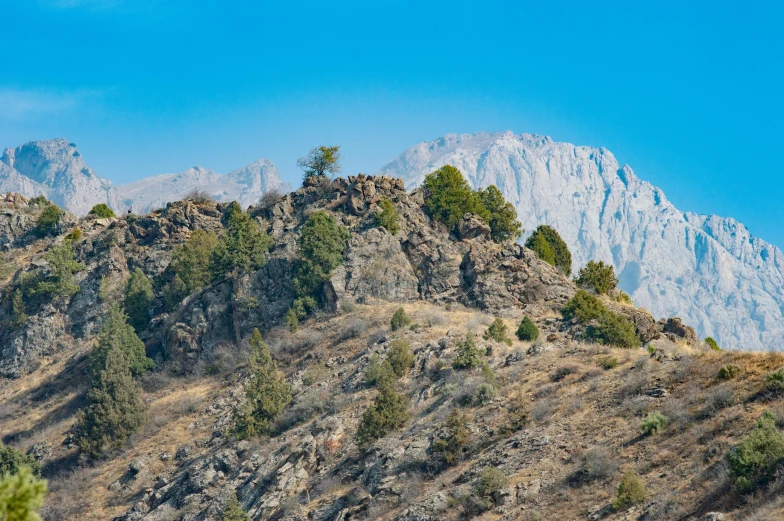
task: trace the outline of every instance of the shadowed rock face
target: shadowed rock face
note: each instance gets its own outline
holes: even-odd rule
[[[628,166],[620,165],[609,150],[554,142],[548,137],[506,132],[493,134],[451,135],[411,147],[378,173],[403,178],[409,188],[419,185],[427,174],[446,164],[457,166],[475,188],[495,184],[516,207],[523,226],[529,232],[542,223],[557,228],[573,254],[575,271],[591,259],[613,263],[619,276],[621,288],[631,295],[636,303],[658,316],[678,315],[695,327],[700,336],[713,336],[723,346],[739,349],[782,349],[784,341],[784,256],[779,249],[752,236],[744,226],[733,219],[684,213],[675,208],[658,188],[637,178]]]

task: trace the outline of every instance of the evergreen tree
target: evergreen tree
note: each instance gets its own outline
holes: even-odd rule
[[[152,283],[140,268],[135,268],[127,282],[125,293],[124,307],[128,316],[128,321],[137,333],[144,331],[148,325],[150,313],[150,309],[153,299]]]
[[[115,213],[106,203],[100,203],[93,206],[87,215],[93,215],[99,218],[111,218],[116,217]]]
[[[299,258],[296,275],[293,282],[298,301],[294,306],[299,318],[303,318],[308,310],[316,304],[316,298],[322,286],[330,277],[333,270],[343,262],[343,254],[350,238],[350,233],[346,228],[338,224],[333,216],[323,211],[319,211],[312,214],[305,223],[298,241],[298,254]]]
[[[235,412],[235,433],[239,438],[246,439],[259,435],[269,433],[275,419],[291,400],[291,388],[283,376],[278,373],[277,367],[258,329],[254,329],[249,341],[250,352],[249,369],[251,379],[245,388],[246,402],[243,407]]]
[[[257,221],[241,208],[237,202],[233,202],[227,210],[223,234],[211,254],[210,263],[210,271],[213,280],[232,272],[246,272],[259,269],[264,265],[265,255],[273,244],[272,240],[265,231],[261,229]]]
[[[527,240],[525,246],[535,251],[540,258],[554,266],[567,276],[571,273],[572,258],[567,246],[556,230],[549,226],[545,225],[540,225]],[[549,248],[544,245],[546,243]]]
[[[220,521],[251,521],[251,517],[243,510],[235,492],[229,496],[221,515]]]
[[[500,318],[495,318],[482,337],[486,340],[493,340],[511,345],[513,341],[508,336],[508,329],[506,323]]]
[[[0,475],[0,520],[7,521],[41,521],[38,511],[43,504],[47,489],[47,482],[37,478],[29,467],[22,466],[17,473]]]
[[[372,405],[364,413],[356,435],[357,444],[362,448],[366,448],[376,440],[385,436],[390,432],[403,426],[410,416],[407,411],[408,403],[407,397],[397,391],[395,376],[390,364],[385,361],[377,381],[378,393]]]
[[[468,425],[471,419],[469,414],[455,408],[450,413],[444,424],[444,429],[446,432],[446,438],[435,438],[432,445],[433,453],[440,454],[448,466],[455,464],[462,456],[465,451],[470,440],[470,433],[468,429]]]
[[[406,327],[410,325],[412,321],[406,313],[403,307],[401,307],[396,310],[390,322],[390,326],[393,331]]]
[[[533,341],[537,339],[539,335],[539,331],[536,325],[528,317],[524,317],[518,327],[516,334],[519,340],[524,341]]]
[[[178,246],[172,252],[171,268],[186,286],[188,294],[199,290],[208,285],[211,279],[210,262],[213,252],[218,244],[218,237],[212,232],[199,229],[193,231],[186,243]]]
[[[602,261],[597,262],[593,261],[589,261],[585,267],[581,268],[578,272],[578,276],[575,282],[581,288],[594,290],[598,294],[607,294],[616,288],[619,281],[615,275],[613,265],[607,265]]]
[[[85,267],[75,260],[75,254],[70,242],[66,241],[62,246],[52,246],[45,256],[50,272],[48,277],[38,283],[32,292],[37,296],[51,298],[58,296],[70,297],[79,291],[79,286],[73,283],[73,275]]]
[[[483,366],[485,362],[484,357],[484,352],[476,347],[475,338],[473,334],[469,332],[463,341],[457,343],[457,354],[453,360],[453,367],[458,370],[463,369],[470,369]]]
[[[13,293],[11,301],[11,328],[17,329],[24,325],[28,321],[28,316],[25,311],[26,311],[24,301],[22,297],[22,293],[20,289],[16,289]]]
[[[393,203],[389,199],[383,198],[379,204],[381,212],[377,212],[375,215],[377,223],[382,226],[393,235],[395,235],[399,232],[400,228],[398,221],[398,213]]]
[[[322,146],[311,149],[307,156],[299,159],[297,163],[304,171],[304,178],[315,176],[324,176],[328,173],[339,174],[342,168],[341,164],[342,156],[339,151],[340,146],[326,147],[328,146]]]
[[[87,406],[79,412],[75,428],[76,442],[81,452],[91,458],[101,458],[122,448],[130,436],[138,431],[147,421],[147,413],[146,406],[132,377],[128,359],[119,345],[115,342],[100,358],[100,364],[94,366],[93,384],[87,394]]]
[[[162,293],[164,307],[167,312],[173,311],[182,300],[189,294],[187,286],[177,273],[163,288]]]
[[[473,213],[478,215],[486,221],[490,221],[490,214],[482,203],[478,193],[473,191],[458,169],[450,165],[446,165],[440,169],[426,176],[423,186],[425,195],[425,204],[430,215],[435,219],[441,222],[451,230],[460,222],[466,213]]]
[[[41,468],[39,463],[32,455],[26,455],[22,452],[12,447],[5,445],[0,441],[0,476],[7,474],[17,474],[22,467],[29,467],[32,472],[36,477],[40,477]]]
[[[414,362],[414,356],[410,346],[406,341],[398,339],[391,341],[387,355],[387,359],[395,375],[399,378],[407,375]]]
[[[34,229],[34,233],[39,237],[43,237],[49,234],[55,230],[60,220],[65,214],[65,212],[55,204],[46,202],[49,204],[47,204],[36,222],[36,226]]]
[[[144,344],[136,334],[132,326],[127,323],[127,317],[120,307],[116,304],[109,307],[99,338],[98,345],[92,355],[92,366],[95,373],[101,371],[105,366],[105,360],[109,352],[113,349],[119,349],[126,359],[131,374],[138,375],[155,367],[154,362],[146,356]]]
[[[499,243],[508,240],[517,240],[523,233],[521,222],[517,221],[517,213],[513,205],[505,200],[500,190],[495,185],[491,185],[484,189],[478,192],[479,198],[489,214],[489,218],[488,223],[491,229],[491,236],[494,241]]]

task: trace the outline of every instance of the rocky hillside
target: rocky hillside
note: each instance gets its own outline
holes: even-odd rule
[[[778,248],[752,236],[742,224],[732,219],[715,216],[700,216],[680,211],[669,202],[661,190],[637,178],[629,166],[619,164],[609,150],[554,142],[549,137],[506,132],[493,134],[449,135],[432,142],[415,145],[380,170],[380,174],[402,177],[409,186],[418,186],[427,174],[448,163],[461,170],[475,188],[495,184],[515,206],[523,226],[530,231],[542,223],[554,226],[566,240],[575,258],[575,269],[592,259],[612,263],[620,275],[621,286],[638,304],[658,315],[678,314],[695,327],[701,336],[713,336],[721,345],[736,349],[781,350],[784,342],[784,255]]]
[[[224,234],[230,204],[177,202],[146,215],[115,219],[64,217],[46,238],[34,233],[43,208],[19,195],[5,195],[0,216],[3,249],[0,318],[0,418],[2,441],[38,459],[51,488],[41,515],[48,520],[218,520],[234,495],[252,520],[497,519],[686,520],[777,519],[784,515],[777,479],[759,483],[747,501],[728,469],[728,457],[767,409],[780,416],[782,355],[717,352],[696,339],[695,332],[675,318],[657,321],[645,311],[603,296],[602,305],[633,323],[633,334],[645,349],[592,344],[587,335],[595,323],[564,318],[561,309],[577,292],[572,282],[523,246],[491,242],[488,225],[470,214],[451,232],[424,212],[422,191],[407,192],[398,178],[356,176],[330,182],[318,179],[250,213],[274,240],[262,269],[230,273],[167,308],[162,289],[170,282],[172,251],[200,229]],[[119,453],[92,462],[79,457],[73,430],[78,410],[85,406],[90,355],[110,304],[123,300],[126,282],[137,268],[150,278],[153,297],[139,335],[157,368],[137,377],[150,418]],[[323,307],[293,329],[282,324],[295,298],[299,238],[311,215],[324,211],[351,232],[340,263],[320,292]],[[294,396],[275,420],[270,434],[239,441],[233,433],[234,409],[241,406],[253,375],[248,373],[248,336],[258,327]],[[406,404],[407,420],[368,446],[357,446],[358,426],[380,390],[371,384],[369,366],[392,357],[403,341],[414,357],[394,386]],[[14,308],[14,292],[29,280],[56,281],[53,253],[68,236],[77,262],[72,291],[37,304],[27,303],[23,320]],[[393,202],[400,230],[394,235],[378,225],[375,215],[382,197]],[[541,332],[536,340],[518,340],[513,333],[524,316],[530,318]],[[475,333],[475,368],[465,368],[467,333]],[[392,331],[389,321],[402,305],[412,324]],[[496,318],[508,329],[500,336],[483,338]],[[620,482],[634,486],[617,501]]]
[[[74,144],[61,139],[34,141],[13,149],[7,148],[0,159],[0,193],[19,193],[31,198],[42,195],[73,214],[84,215],[96,204],[103,203],[121,213],[132,207],[135,213],[144,213],[164,207],[168,202],[180,200],[196,190],[205,192],[220,202],[238,201],[245,207],[257,203],[262,194],[269,192],[287,192],[291,188],[282,182],[272,161],[261,159],[228,174],[222,175],[202,167],[192,167],[178,174],[164,174],[150,177],[115,187],[111,182],[98,176],[85,162]]]

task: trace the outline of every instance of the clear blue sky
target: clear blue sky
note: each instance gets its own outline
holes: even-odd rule
[[[544,134],[580,145],[606,146],[644,178],[661,187],[680,209],[732,216],[746,223],[755,235],[784,246],[783,177],[782,172],[784,49],[784,11],[774,2],[532,2],[495,0],[318,2],[295,1],[89,0],[2,0],[3,26],[0,37],[4,60],[0,75],[0,147],[14,146],[30,140],[63,137],[76,142],[90,166],[117,183],[200,164],[224,173],[264,156],[274,161],[286,180],[299,183],[295,160],[315,144],[341,144],[347,173],[374,171],[409,146],[447,133],[506,130]]]

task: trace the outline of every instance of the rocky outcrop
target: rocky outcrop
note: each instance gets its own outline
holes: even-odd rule
[[[658,316],[680,316],[695,327],[700,337],[713,336],[722,345],[737,349],[782,349],[784,341],[784,255],[778,248],[752,236],[744,226],[733,219],[684,213],[674,207],[659,188],[637,178],[630,167],[620,164],[608,150],[554,142],[548,137],[505,132],[457,135],[451,134],[432,142],[416,144],[380,170],[379,174],[403,178],[409,188],[418,186],[427,174],[446,164],[457,166],[475,188],[495,184],[515,206],[524,228],[530,232],[542,223],[556,227],[572,251],[575,271],[590,260],[602,260],[614,264],[622,288],[633,297],[634,302]]]

